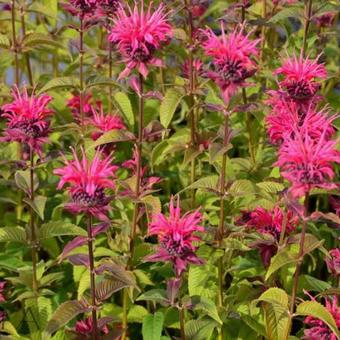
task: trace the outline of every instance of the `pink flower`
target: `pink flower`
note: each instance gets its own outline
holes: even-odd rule
[[[6,298],[4,293],[5,287],[7,282],[5,281],[0,281],[0,303],[6,302]]]
[[[7,119],[7,127],[4,132],[3,141],[14,141],[25,144],[39,153],[41,153],[41,146],[48,141],[47,137],[50,130],[49,128],[50,124],[49,117],[54,113],[47,106],[53,98],[45,94],[38,96],[33,95],[29,96],[26,88],[24,88],[21,94],[17,87],[14,87],[12,93],[14,100],[10,103],[3,105],[1,109],[3,112],[1,116]]]
[[[307,132],[310,137],[314,139],[319,139],[325,130],[325,139],[327,140],[331,138],[335,131],[332,122],[337,116],[330,117],[327,111],[325,110],[316,111],[314,105],[310,105],[304,109],[294,102],[290,101],[282,101],[281,104],[276,104],[275,108],[272,113],[266,117],[267,127],[271,143],[279,145],[288,137],[294,137],[295,130],[300,130],[302,134]]]
[[[78,95],[72,95],[74,96],[67,101],[67,105],[70,109],[75,119],[75,120],[79,121],[80,119],[80,96]],[[88,94],[83,96],[83,110],[84,116],[89,117],[90,115],[94,109],[93,103],[93,99],[91,94]],[[99,100],[97,103],[96,101],[97,106],[101,104]]]
[[[96,140],[105,133],[109,131],[116,130],[126,129],[126,127],[122,119],[118,114],[113,115],[107,114],[109,115],[105,115],[103,111],[102,105],[99,105],[99,108],[100,112],[99,112],[93,108],[92,107],[92,112],[93,116],[89,119],[88,118],[88,123],[89,123],[95,127],[97,131],[95,131],[92,135],[92,140]]]
[[[338,248],[334,248],[329,251],[330,256],[332,257],[325,259],[329,272],[336,276],[339,276],[340,274],[340,249]]]
[[[259,249],[262,260],[265,267],[269,266],[271,257],[276,254],[278,248],[277,244],[280,238],[281,231],[283,226],[284,216],[282,209],[277,206],[270,210],[268,210],[261,207],[258,207],[249,212],[243,212],[240,218],[236,220],[236,225],[245,225],[246,227],[254,230],[260,234],[270,235],[274,238],[272,240],[268,239],[261,240],[253,243],[252,247]],[[288,235],[296,229],[299,220],[297,216],[294,216],[292,212],[288,210],[287,215],[287,220],[286,224],[285,235]]]
[[[204,63],[199,59],[194,59],[192,64],[193,68],[193,71],[195,75],[202,75]],[[183,73],[186,78],[189,78],[189,61],[188,59],[184,61],[183,68]]]
[[[154,56],[155,52],[161,48],[163,43],[168,43],[172,35],[172,29],[167,20],[168,13],[165,13],[164,7],[161,3],[156,11],[151,12],[152,1],[145,13],[144,8],[144,2],[141,0],[141,7],[139,11],[136,1],[133,9],[127,5],[127,9],[124,9],[121,5],[118,9],[113,19],[113,24],[111,32],[109,35],[109,40],[117,45],[118,50],[123,57],[126,64],[126,68],[119,76],[120,79],[128,76],[133,69],[136,69],[146,78],[148,74],[148,65],[162,67],[162,61]]]
[[[337,340],[336,336],[328,326],[321,320],[311,316],[307,316],[303,322],[311,328],[305,330],[303,339],[308,340]],[[326,304],[326,308],[332,315],[335,321],[336,325],[339,330],[340,326],[340,309],[338,305],[337,297],[335,295],[331,301],[325,298]]]
[[[111,164],[113,158],[107,157],[101,160],[101,153],[98,149],[92,161],[89,161],[86,157],[84,150],[82,148],[82,160],[79,159],[75,151],[73,149],[73,161],[68,161],[65,157],[64,160],[66,165],[62,168],[57,169],[53,172],[61,177],[60,181],[58,185],[58,189],[61,189],[65,184],[69,185],[68,189],[73,201],[66,206],[68,210],[75,214],[81,213],[83,212],[97,217],[102,220],[106,220],[109,209],[108,205],[111,199],[112,198],[105,194],[105,189],[114,189],[115,185],[114,181],[115,173],[118,168],[117,166]]]
[[[121,0],[97,0],[97,11],[98,15],[107,17],[105,19],[112,17],[118,8],[121,2]]]
[[[223,25],[221,22],[221,29],[222,35],[218,36],[210,29],[203,31],[206,39],[203,43],[203,47],[207,56],[212,57],[213,70],[207,73],[207,76],[211,78],[220,87],[224,100],[228,103],[232,95],[234,95],[237,89],[248,85],[245,81],[245,79],[252,76],[256,71],[256,64],[252,58],[258,56],[258,50],[256,47],[260,40],[250,40],[249,37],[252,32],[244,35],[244,25],[240,26],[228,35],[225,34]]]
[[[93,16],[96,9],[98,0],[70,0],[69,3],[64,3],[63,6],[70,14],[80,17],[80,18],[91,17]]]
[[[330,27],[333,25],[336,14],[335,12],[326,12],[322,14],[313,18],[313,20],[319,28],[326,27]]]
[[[296,130],[293,137],[287,137],[279,151],[279,158],[275,165],[280,166],[282,176],[292,183],[290,191],[294,197],[301,197],[314,188],[332,189],[338,187],[331,182],[334,176],[334,172],[332,166],[332,162],[340,163],[340,153],[335,149],[336,141],[328,140],[325,139],[326,130],[324,130],[320,138],[316,140],[310,137],[307,131],[303,134]]]
[[[92,332],[93,328],[93,324],[92,317],[88,317],[84,319],[86,320],[80,320],[76,322],[75,328],[75,332],[79,334],[91,337]],[[99,322],[102,320],[98,320],[98,324],[100,332],[105,335],[109,333],[109,330],[106,324],[107,323],[103,323]]]
[[[209,6],[209,0],[192,0],[191,7],[191,12],[194,18],[198,17],[198,18],[202,16],[205,13]]]
[[[284,75],[284,79],[279,84],[280,88],[285,89],[291,98],[297,101],[304,101],[312,99],[321,86],[316,80],[317,78],[326,79],[326,70],[323,64],[318,64],[318,57],[315,61],[308,58],[304,59],[301,53],[299,59],[295,56],[286,60],[283,65],[275,71],[275,74]]]
[[[181,216],[181,212],[179,198],[177,201],[177,207],[174,206],[174,199],[171,197],[170,206],[170,216],[168,217],[160,213],[153,216],[152,221],[149,225],[149,235],[157,235],[159,242],[158,250],[156,254],[147,257],[147,261],[155,262],[162,261],[172,263],[177,277],[179,277],[186,270],[188,263],[201,264],[204,262],[195,254],[196,248],[192,243],[200,241],[200,237],[194,234],[197,232],[203,232],[204,228],[200,224],[202,221],[202,216],[199,211],[189,212]]]

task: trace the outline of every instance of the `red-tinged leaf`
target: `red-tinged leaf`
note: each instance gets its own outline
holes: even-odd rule
[[[83,265],[87,267],[91,266],[90,265],[89,259],[88,255],[82,254],[76,254],[74,255],[68,256],[67,259],[74,265]]]
[[[67,243],[63,250],[63,252],[61,253],[59,261],[61,261],[60,262],[64,260],[72,250],[87,243],[87,237],[82,236],[78,236],[71,241]]]

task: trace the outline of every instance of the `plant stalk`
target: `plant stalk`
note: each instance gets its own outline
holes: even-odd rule
[[[263,23],[261,31],[261,36],[262,40],[261,41],[261,46],[260,59],[263,63],[265,58],[265,56],[264,51],[266,43],[266,27]],[[262,0],[262,17],[264,21],[266,20],[267,16],[267,0]]]
[[[180,326],[180,328],[181,340],[186,340],[185,327],[185,312],[183,307],[182,306],[179,310]]]
[[[30,59],[29,52],[25,52],[24,55],[27,69],[27,73],[29,81],[29,83],[32,87],[34,85],[33,80],[33,76]],[[26,33],[25,13],[23,6],[21,6],[20,9],[21,27],[23,37],[25,37]]]
[[[112,57],[112,53],[113,47],[111,42],[109,42],[109,79],[112,80],[112,76],[113,76],[112,72],[113,62]],[[113,86],[109,85],[109,90],[108,107],[108,111],[110,115],[112,112],[112,98],[113,92],[112,87]]]
[[[80,19],[79,40],[80,38],[79,53],[79,70],[80,90],[79,96],[80,102],[79,101],[80,119],[80,123],[82,128],[84,128],[84,108],[83,110],[84,104],[84,69],[83,71],[84,65],[83,66],[84,58],[84,21],[82,17]]]
[[[90,288],[91,292],[92,314],[92,319],[93,323],[92,332],[92,338],[95,340],[99,340],[99,335],[97,322],[96,297],[95,271],[94,266],[94,255],[93,246],[92,223],[92,217],[89,213],[88,218],[87,232],[88,234],[88,251],[89,255],[90,273]]]
[[[11,0],[11,15],[12,35],[12,48],[14,55],[15,83],[18,87],[20,80],[19,73],[19,69],[18,50],[16,34],[16,27],[15,22],[16,18],[15,9],[15,0]]]
[[[32,286],[33,292],[36,298],[38,295],[38,291],[37,268],[37,242],[35,226],[35,217],[33,208],[30,206],[29,210],[30,214],[30,221],[31,239],[31,243],[32,249],[31,253],[32,261]],[[32,205],[33,203],[35,198],[34,187],[34,154],[33,149],[34,148],[30,147],[30,198]]]
[[[282,246],[283,244],[284,238],[286,231],[287,224],[288,220],[288,211],[284,210],[283,215],[282,228],[280,234],[279,242],[279,246]]]
[[[303,45],[302,54],[304,58],[306,53],[307,47],[307,42],[308,32],[312,16],[312,0],[306,0],[305,3],[305,23],[304,28]]]
[[[309,205],[309,193],[307,192],[305,196],[304,205],[304,217],[302,225],[302,229],[300,241],[299,246],[298,261],[296,265],[296,269],[294,274],[293,285],[291,300],[290,308],[290,312],[291,316],[294,313],[296,296],[298,287],[299,277],[300,272],[303,261],[304,253],[304,247],[305,237],[307,229],[308,203]]]
[[[225,207],[225,202],[224,198],[225,192],[226,170],[227,160],[227,155],[226,151],[224,151],[222,159],[221,172],[219,182],[220,188],[219,186],[219,191],[221,196],[220,203],[220,209],[219,222],[218,233],[217,238],[220,246],[221,246],[224,234]],[[223,275],[224,261],[223,256],[220,256],[218,264],[218,307],[221,308],[223,307]],[[223,148],[227,147],[228,141],[228,130],[229,118],[227,114],[225,114],[224,119],[224,127]],[[222,327],[218,335],[218,339],[223,339]]]

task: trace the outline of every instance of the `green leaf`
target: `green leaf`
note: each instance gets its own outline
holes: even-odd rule
[[[166,292],[164,289],[151,289],[138,297],[136,300],[137,301],[152,301],[156,302],[169,303],[169,301],[167,297]]]
[[[47,199],[47,197],[43,196],[35,196],[33,203],[30,199],[26,199],[22,200],[26,203],[35,211],[42,220],[44,220],[44,214],[45,206]]]
[[[39,2],[34,2],[30,4],[27,10],[28,12],[39,13],[37,14],[42,14],[47,17],[53,18],[57,17],[56,16],[54,12],[52,8],[52,10],[47,6]]]
[[[42,338],[48,340],[52,334],[65,325],[74,318],[78,315],[82,313],[89,312],[90,310],[89,306],[85,301],[81,301],[71,300],[72,301],[67,301],[61,304],[54,313],[52,317],[49,321],[46,327]]]
[[[337,337],[339,340],[340,338],[340,334],[335,321],[331,313],[322,305],[316,301],[305,301],[298,305],[296,312],[297,315],[308,316],[312,316],[321,320],[327,324]]]
[[[34,298],[26,299],[25,301],[26,321],[29,327],[31,333],[41,333],[46,326],[52,314],[52,301],[45,297],[40,296],[38,299]]]
[[[59,77],[51,80],[40,89],[38,93],[39,94],[49,91],[53,90],[70,88],[77,89],[79,86],[79,82],[73,77]]]
[[[45,224],[43,224],[39,230],[39,234],[38,236],[40,240],[45,239],[62,236],[68,235],[83,236],[87,236],[87,232],[83,229],[82,228],[72,224],[68,222],[60,221],[52,221]]]
[[[6,49],[10,48],[10,42],[8,38],[6,38],[8,37],[2,34],[0,34],[0,47]]]
[[[148,212],[151,214],[157,214],[161,212],[161,202],[159,198],[160,197],[149,195],[142,197],[141,199],[144,203]]]
[[[160,121],[162,125],[166,128],[169,126],[176,110],[183,96],[176,90],[172,88],[171,88],[166,91],[166,92],[160,107]]]
[[[129,310],[127,318],[129,323],[142,323],[145,316],[148,315],[148,312],[146,308],[142,306],[138,305],[133,305]]]
[[[130,132],[126,130],[112,130],[105,133],[95,141],[96,142],[92,144],[93,149],[94,148],[104,144],[122,142],[133,141],[135,140],[135,136]]]
[[[266,182],[261,182],[256,184],[257,187],[268,193],[270,193],[274,194],[284,190],[284,185],[280,183],[272,181],[264,181]]]
[[[244,244],[244,240],[243,242],[239,240],[234,238],[229,237],[225,239],[223,239],[222,244],[221,246],[227,250],[233,250],[248,251],[252,249],[248,247],[248,246]]]
[[[211,337],[214,330],[218,325],[218,323],[209,318],[204,319],[196,320],[191,320],[185,323],[185,333],[187,338],[190,339],[199,340],[203,340],[212,339]]]
[[[290,331],[290,327],[291,319],[288,312],[289,310],[289,300],[288,296],[284,290],[277,288],[270,288],[261,295],[258,300],[264,302],[263,307],[265,314],[265,320],[266,328],[268,339],[272,340],[276,340],[287,339]]]
[[[222,324],[222,321],[219,316],[217,310],[217,308],[214,302],[208,298],[201,296],[194,296],[190,298],[193,306],[195,310],[202,310],[209,316],[217,322],[221,324]]]
[[[293,6],[288,6],[282,9],[270,19],[269,18],[268,23],[277,23],[281,21],[283,21],[289,18],[289,17],[298,18],[296,19],[304,17],[303,16],[303,13],[301,7]]]
[[[271,262],[266,274],[265,279],[266,280],[274,273],[282,267],[288,264],[296,263],[297,259],[296,254],[294,254],[287,248],[286,248],[281,251],[271,258]]]
[[[22,50],[25,52],[35,48],[44,48],[44,45],[49,45],[55,47],[63,47],[59,42],[55,40],[51,37],[47,35],[39,33],[29,33],[23,38],[22,43]]]
[[[114,99],[117,107],[121,113],[124,117],[131,131],[135,130],[134,129],[135,122],[135,118],[132,106],[129,98],[126,93],[122,92],[118,92],[114,94]]]
[[[86,88],[89,89],[95,87],[103,86],[108,87],[108,86],[113,87],[120,87],[122,86],[118,83],[107,77],[101,76],[97,76],[89,78],[86,84]]]
[[[244,179],[240,179],[242,180],[237,180],[233,182],[233,183],[229,189],[229,192],[232,196],[237,197],[244,196],[255,193],[255,189],[253,184],[251,181]]]
[[[214,192],[218,191],[216,189],[218,184],[219,176],[215,175],[211,175],[199,179],[190,185],[186,188],[180,191],[179,193],[183,192],[184,190],[193,189],[204,189],[208,191],[212,191]]]
[[[4,228],[0,228],[0,242],[16,242],[26,244],[27,239],[25,229],[21,227],[2,227]]]
[[[164,317],[162,313],[157,311],[154,315],[150,314],[146,315],[143,321],[142,330],[143,340],[160,340],[164,321]]]
[[[17,170],[15,174],[15,181],[17,186],[26,193],[29,194],[31,189],[30,188],[31,182],[30,175],[30,171],[28,170]],[[38,179],[35,173],[34,175],[33,181],[34,183],[34,190],[38,189],[39,183]]]

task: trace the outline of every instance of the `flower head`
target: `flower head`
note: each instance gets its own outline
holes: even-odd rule
[[[317,188],[333,189],[338,186],[331,182],[334,176],[334,171],[332,165],[333,162],[340,163],[340,152],[335,149],[336,141],[325,139],[326,130],[325,129],[319,139],[315,140],[308,135],[308,130],[303,133],[295,130],[294,137],[287,137],[285,141],[282,145],[279,151],[279,158],[275,165],[280,166],[282,176],[292,183],[290,190],[294,197],[299,197],[304,195],[312,189]]]
[[[304,109],[294,102],[288,101],[283,101],[279,104],[277,103],[272,112],[266,118],[268,133],[272,144],[280,145],[288,137],[293,137],[296,130],[303,132],[301,133],[307,132],[310,137],[314,139],[319,139],[325,130],[325,139],[327,140],[331,138],[335,131],[332,122],[336,117],[336,116],[331,117],[326,110],[317,111],[314,105],[310,105]]]
[[[152,13],[152,1],[145,13],[144,4],[142,0],[140,10],[136,2],[133,9],[127,5],[127,10],[120,5],[113,19],[112,31],[109,35],[109,40],[117,45],[118,50],[123,57],[126,64],[125,70],[120,74],[119,78],[123,78],[129,75],[132,70],[137,69],[146,79],[149,65],[162,66],[162,61],[154,56],[156,51],[160,49],[163,43],[167,43],[172,36],[172,29],[167,20],[168,13],[166,13],[162,4]]]
[[[147,261],[155,262],[159,261],[172,262],[177,278],[186,270],[188,263],[201,264],[204,262],[195,254],[196,248],[192,243],[195,242],[200,241],[200,237],[194,234],[197,232],[203,232],[204,228],[200,224],[202,221],[202,217],[198,210],[193,212],[189,212],[181,216],[181,210],[178,198],[176,208],[174,205],[174,199],[171,197],[170,206],[170,214],[168,218],[164,214],[160,213],[153,216],[152,221],[149,225],[149,235],[157,235],[159,242],[158,250],[156,254],[147,257]]]
[[[97,9],[98,15],[103,16],[105,16],[105,19],[112,17],[117,10],[121,2],[121,0],[97,0]]]
[[[93,322],[92,317],[88,317],[83,320],[80,320],[76,322],[75,328],[75,332],[81,335],[91,337],[93,328]],[[109,333],[109,330],[105,322],[100,321],[104,319],[99,319],[98,322],[99,329],[101,333],[105,335]]]
[[[340,274],[340,249],[338,248],[334,248],[329,251],[330,257],[325,259],[329,272],[336,276],[339,276]]]
[[[326,78],[326,70],[323,64],[318,64],[318,57],[315,61],[308,58],[304,58],[301,53],[299,59],[295,56],[287,59],[282,66],[275,71],[276,74],[283,75],[284,79],[279,82],[279,86],[285,90],[291,98],[297,101],[304,101],[312,99],[321,86],[316,80],[318,78]]]
[[[335,12],[326,12],[318,16],[314,17],[313,21],[315,22],[317,26],[321,28],[324,27],[330,27],[333,25],[336,14]]]
[[[40,153],[42,145],[48,141],[47,136],[48,136],[50,123],[49,119],[53,112],[52,110],[47,107],[52,99],[53,98],[45,94],[38,96],[33,95],[29,96],[26,88],[24,88],[21,94],[18,88],[14,86],[12,93],[14,100],[10,103],[3,105],[1,109],[3,110],[2,117],[7,118],[7,127],[4,132],[4,136],[1,140],[8,141],[14,141],[25,144]]]
[[[72,200],[66,207],[73,213],[77,214],[82,212],[90,214],[103,220],[107,219],[106,215],[109,209],[108,205],[111,198],[105,194],[105,189],[114,189],[115,187],[114,179],[115,173],[118,167],[111,164],[113,159],[109,156],[101,160],[101,152],[97,150],[92,161],[89,161],[86,157],[84,150],[82,148],[82,159],[80,160],[73,149],[73,160],[70,161],[65,158],[65,166],[54,171],[55,174],[61,177],[60,181],[58,185],[58,189],[61,189],[65,184],[69,185],[68,190],[71,196]]]
[[[220,88],[225,101],[229,102],[230,98],[236,91],[238,87],[243,87],[247,85],[245,79],[252,76],[256,71],[256,64],[253,58],[258,55],[258,50],[256,46],[260,40],[250,40],[249,37],[252,32],[244,35],[244,25],[240,26],[231,33],[227,35],[225,34],[223,25],[221,22],[221,29],[222,35],[218,36],[210,29],[204,30],[205,40],[203,43],[203,47],[206,55],[212,57],[213,70],[207,73],[210,78],[215,81]]]
[[[335,340],[338,338],[327,325],[322,321],[312,316],[308,316],[304,319],[304,323],[311,328],[305,330],[303,339],[308,340]],[[325,299],[326,303],[326,308],[332,315],[335,321],[336,325],[339,330],[340,326],[340,307],[338,307],[338,301],[335,295],[332,300]]]
[[[118,114],[112,115],[109,114],[105,115],[103,111],[102,105],[99,105],[99,108],[100,112],[99,112],[93,108],[92,109],[92,117],[87,121],[96,128],[96,130],[92,135],[92,140],[96,140],[105,133],[109,131],[116,130],[126,129],[126,127],[122,119]]]
[[[69,12],[73,15],[82,18],[92,17],[93,16],[97,6],[98,0],[71,0],[67,3],[63,4],[63,7]]]
[[[80,96],[78,95],[73,95],[67,102],[67,106],[70,108],[71,112],[76,120],[79,121],[81,117],[80,110]],[[83,112],[85,116],[89,117],[94,109],[94,105],[92,96],[91,94],[87,94],[83,96]],[[102,104],[99,101],[95,103],[98,106]]]

